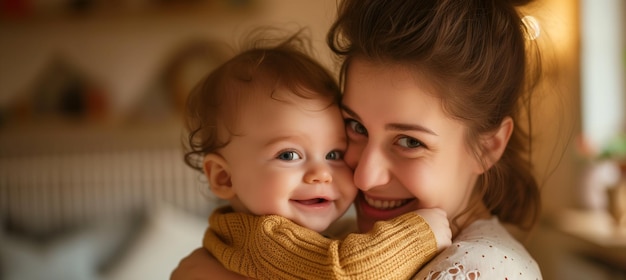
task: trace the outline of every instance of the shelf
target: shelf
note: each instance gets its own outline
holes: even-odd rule
[[[177,117],[161,121],[148,123],[122,123],[116,124],[94,123],[73,123],[55,122],[35,123],[7,126],[0,128],[0,157],[9,157],[50,154],[74,154],[78,153],[111,152],[130,150],[137,150],[171,148],[181,148],[185,136],[182,122]]]
[[[576,244],[575,249],[584,254],[615,266],[626,269],[626,229],[618,228],[615,222],[608,212],[604,211],[594,211],[569,209],[556,216],[556,229],[561,232],[573,238]]]
[[[231,17],[240,15],[244,16],[257,10],[261,5],[255,0],[181,0],[159,1],[107,1],[91,0],[89,1],[56,1],[56,3],[40,3],[32,4],[27,1],[15,1],[22,2],[21,6],[7,7],[0,11],[0,22],[7,23],[28,23],[61,20],[106,19],[141,18],[179,16],[187,17],[192,16],[216,17],[225,16]]]

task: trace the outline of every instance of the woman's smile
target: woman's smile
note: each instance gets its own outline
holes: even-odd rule
[[[416,198],[402,199],[385,199],[372,197],[360,192],[355,201],[356,210],[359,216],[359,221],[368,221],[373,224],[375,222],[381,220],[388,220],[409,212],[418,209],[417,200]]]
[[[368,205],[377,209],[382,210],[389,210],[400,207],[408,203],[411,199],[397,199],[391,200],[387,199],[385,200],[381,199],[377,199],[366,195],[364,195],[364,198]]]

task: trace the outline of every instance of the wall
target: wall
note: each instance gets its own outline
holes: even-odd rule
[[[310,28],[315,47],[321,59],[329,66],[330,61],[325,43],[325,34],[334,16],[335,0],[314,1],[298,0],[294,1],[278,0],[262,1],[250,1],[260,6],[253,11],[242,15],[232,14],[222,11],[196,11],[192,8],[186,10],[171,12],[166,10],[157,12],[113,13],[92,16],[52,17],[8,21],[0,23],[0,106],[5,106],[21,94],[27,92],[51,59],[58,55],[63,56],[78,68],[103,85],[110,95],[114,111],[123,112],[133,105],[150,84],[159,74],[170,55],[182,44],[192,39],[201,38],[230,41],[237,38],[250,25],[271,24],[283,25],[293,23]]]
[[[581,31],[583,37],[581,53],[582,61],[582,87],[583,132],[591,147],[596,150],[600,150],[619,133],[626,131],[626,116],[624,108],[626,103],[626,48],[625,28],[626,4],[622,1],[581,1]]]
[[[543,82],[537,95],[533,101],[535,140],[534,164],[542,185],[543,212],[544,216],[551,216],[566,207],[572,207],[577,206],[580,177],[571,175],[578,174],[583,166],[573,141],[580,133],[580,81],[579,35],[578,20],[579,6],[571,1],[563,0],[544,0],[538,2],[529,12],[534,14],[540,19],[542,32],[538,43],[542,52],[542,60],[544,71]]]

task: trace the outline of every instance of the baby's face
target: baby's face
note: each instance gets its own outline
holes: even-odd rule
[[[219,152],[227,162],[230,169],[232,187],[237,196],[235,199],[247,209],[237,209],[258,215],[275,214],[283,216],[301,225],[319,232],[325,229],[348,209],[356,195],[357,191],[353,183],[353,173],[343,160],[343,155],[347,147],[344,125],[340,110],[337,105],[328,107],[326,101],[302,99],[284,89],[275,93],[282,101],[266,98],[258,98],[243,105],[237,120],[236,130],[237,136],[233,136],[231,142]]]

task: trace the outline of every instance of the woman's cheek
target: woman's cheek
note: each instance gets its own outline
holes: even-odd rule
[[[420,200],[420,207],[423,208],[442,207],[443,201],[441,196],[445,193],[439,193],[439,189],[437,183],[442,178],[439,178],[428,169],[424,164],[418,163],[412,164],[403,164],[404,167],[401,172],[396,173],[396,176],[404,177],[403,184],[412,195]]]

